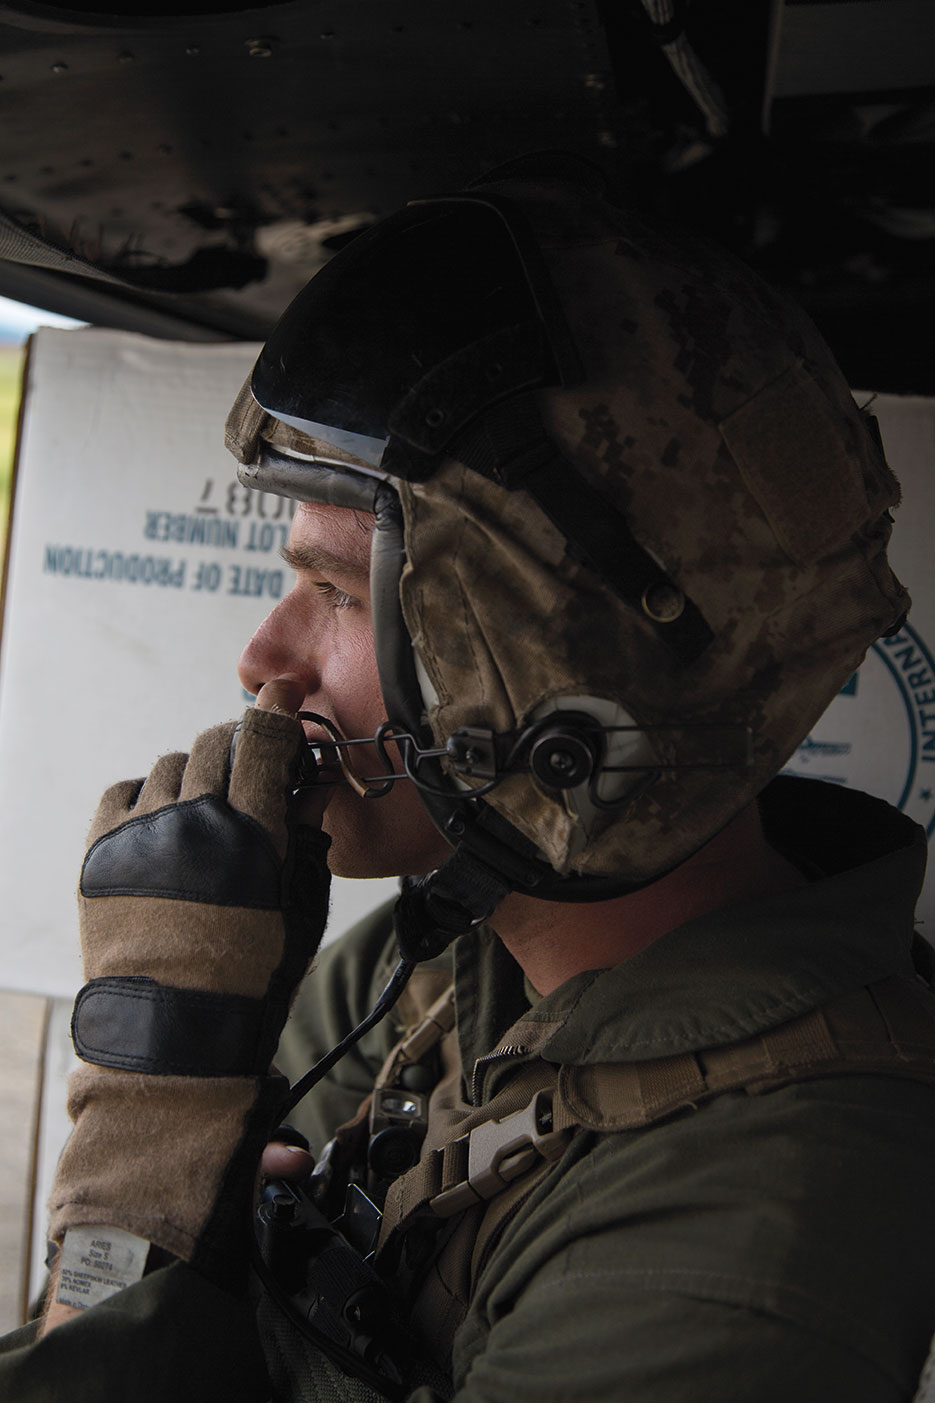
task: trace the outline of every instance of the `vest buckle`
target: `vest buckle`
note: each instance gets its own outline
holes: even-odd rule
[[[552,1090],[544,1089],[536,1092],[528,1106],[497,1120],[486,1121],[476,1126],[455,1144],[466,1161],[466,1178],[434,1195],[428,1205],[437,1216],[447,1218],[477,1203],[491,1199],[540,1161],[551,1162],[560,1156],[567,1141],[568,1131],[553,1129]]]

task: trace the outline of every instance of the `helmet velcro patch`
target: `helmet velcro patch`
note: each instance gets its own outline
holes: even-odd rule
[[[850,451],[844,436],[841,415],[798,361],[720,423],[720,433],[755,500],[759,504],[785,554],[797,565],[809,565],[841,548],[868,520],[871,513],[858,451]]]

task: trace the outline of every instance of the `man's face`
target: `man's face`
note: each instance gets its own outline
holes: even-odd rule
[[[279,678],[294,679],[305,688],[302,708],[331,718],[347,738],[372,736],[386,716],[375,659],[369,597],[370,522],[362,515],[337,507],[301,504],[297,510],[284,558],[296,572],[296,584],[256,632],[240,658],[239,672],[243,685],[254,694],[266,682]],[[332,839],[328,865],[337,876],[368,877],[423,873],[439,866],[451,850],[424,810],[410,781],[399,781],[385,798],[363,800],[343,785],[333,788],[322,826]],[[358,776],[379,774],[381,769],[373,747],[353,747],[347,752],[352,769]]]

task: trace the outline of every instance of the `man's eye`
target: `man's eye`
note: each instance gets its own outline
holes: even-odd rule
[[[345,609],[355,607],[359,601],[353,596],[326,581],[316,581],[315,586],[319,593],[324,597],[331,607],[338,609]]]

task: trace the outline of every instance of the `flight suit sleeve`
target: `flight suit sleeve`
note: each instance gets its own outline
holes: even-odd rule
[[[480,1272],[467,1316],[454,1338],[454,1403],[511,1403],[520,1396],[542,1403],[691,1403],[710,1398],[726,1403],[829,1403],[909,1403],[935,1327],[935,1203],[930,1188],[935,1162],[935,1088],[892,1078],[853,1076],[795,1084],[764,1094],[732,1093],[649,1129],[596,1137],[581,1135],[509,1222]],[[430,1396],[417,1393],[411,1403],[430,1403]]]
[[[250,1302],[228,1295],[181,1262],[153,1273],[126,1290],[84,1312],[37,1340],[35,1321],[0,1340],[0,1397],[22,1403],[46,1403],[57,1398],[66,1403],[98,1403],[105,1397],[133,1398],[134,1403],[165,1403],[169,1399],[198,1398],[200,1403],[264,1403],[270,1396],[268,1376]]]
[[[258,1302],[236,1299],[197,1275],[187,1264],[181,1262],[159,1271],[60,1326],[38,1341],[36,1321],[0,1339],[0,1398],[21,1403],[100,1403],[101,1398],[132,1399],[134,1403],[164,1403],[174,1399],[204,1403],[385,1403],[385,1395],[359,1379],[345,1374],[302,1336],[266,1296]],[[447,1388],[441,1392],[419,1389],[421,1399],[439,1403],[448,1396]]]

